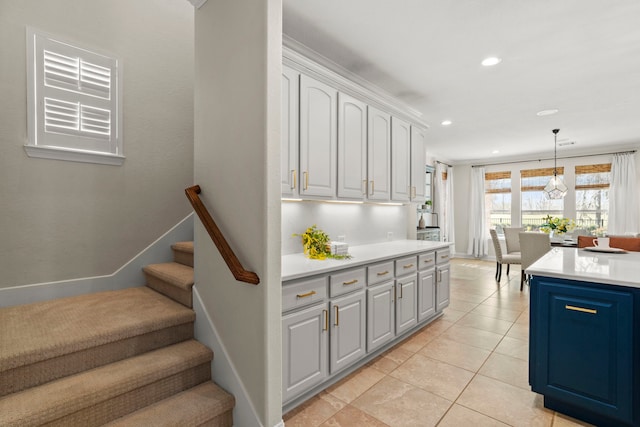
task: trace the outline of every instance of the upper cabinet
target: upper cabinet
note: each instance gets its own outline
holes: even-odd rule
[[[335,197],[336,191],[337,151],[337,90],[325,84],[302,74],[300,80],[300,172],[299,195],[306,196]]]
[[[391,116],[388,114],[373,107],[368,106],[368,154],[367,158],[368,172],[368,180],[367,197],[369,200],[382,201],[388,201],[390,197],[391,167],[390,163],[391,155]]]
[[[395,201],[404,202],[410,201],[411,190],[410,175],[410,157],[411,153],[410,146],[411,127],[408,123],[393,116],[391,131],[391,172],[392,176],[391,183],[391,199]]]
[[[299,132],[298,128],[299,122],[299,85],[300,73],[288,67],[283,67],[281,94],[281,190],[282,196],[289,197],[294,197],[298,195],[298,186],[299,182],[298,173],[298,162]]]
[[[350,96],[340,93],[339,96],[338,117],[338,186],[337,191],[338,197],[363,200],[367,191],[367,108],[366,104]]]
[[[411,125],[411,188],[410,192],[411,200],[422,204],[426,201],[425,186],[425,169],[426,157],[425,134],[423,130]]]

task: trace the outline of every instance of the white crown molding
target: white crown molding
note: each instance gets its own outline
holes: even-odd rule
[[[208,0],[187,0],[197,9],[198,9],[203,6],[206,2]]]
[[[422,113],[397,99],[379,87],[346,69],[292,38],[283,33],[283,64],[302,72],[307,75],[324,82],[341,91],[361,99],[369,104],[397,115],[428,130],[429,126],[422,118]]]

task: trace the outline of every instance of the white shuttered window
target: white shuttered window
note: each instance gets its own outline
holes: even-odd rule
[[[97,163],[122,164],[123,159],[121,123],[121,65],[118,59],[75,46],[58,38],[28,28],[27,32],[29,131],[29,141],[25,148],[30,156]]]

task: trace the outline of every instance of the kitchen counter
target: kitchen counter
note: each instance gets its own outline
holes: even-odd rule
[[[415,254],[429,250],[433,250],[450,247],[454,242],[442,242],[415,240],[399,240],[395,241],[349,247],[350,259],[340,260],[333,259],[319,260],[309,259],[302,253],[286,255],[282,256],[282,282],[286,281],[347,268],[354,267],[392,258]]]
[[[556,278],[640,288],[640,252],[610,253],[593,252],[582,249],[559,247],[554,248],[528,268],[526,272],[534,276],[542,276]]]

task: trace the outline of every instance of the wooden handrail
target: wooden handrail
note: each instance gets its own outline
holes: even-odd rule
[[[201,189],[199,185],[196,185],[185,189],[186,195],[205,228],[215,244],[223,258],[236,280],[256,285],[259,284],[260,280],[257,274],[253,272],[245,270],[229,245],[201,200],[199,196]]]

